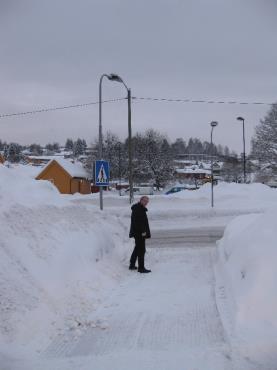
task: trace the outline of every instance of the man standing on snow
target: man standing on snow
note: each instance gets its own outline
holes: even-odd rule
[[[135,238],[135,246],[132,254],[130,259],[130,263],[129,270],[136,270],[136,260],[138,257],[138,272],[143,273],[148,273],[152,271],[147,269],[146,269],[144,265],[144,258],[146,250],[145,245],[145,239],[151,238],[150,228],[149,227],[148,218],[146,213],[147,209],[146,207],[150,199],[146,196],[142,196],[140,201],[131,207],[132,211],[131,220],[131,224],[129,236],[131,238]]]

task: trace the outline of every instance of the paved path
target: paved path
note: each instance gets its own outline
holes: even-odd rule
[[[89,318],[90,324],[80,330],[79,334],[68,333],[68,337],[55,339],[42,355],[51,361],[51,370],[63,369],[67,360],[67,368],[72,369],[77,366],[79,370],[185,370],[252,370],[252,368],[240,363],[226,336],[216,304],[215,293],[215,282],[213,266],[216,246],[210,240],[211,235],[219,235],[219,229],[202,234],[201,247],[196,247],[194,242],[189,246],[187,242],[182,246],[179,239],[181,234],[164,233],[162,246],[160,237],[154,237],[146,257],[147,267],[152,267],[152,274],[141,274],[130,271],[127,278],[118,287],[100,309]],[[208,243],[204,244],[204,234],[208,236]]]

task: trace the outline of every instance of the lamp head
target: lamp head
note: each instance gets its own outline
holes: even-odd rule
[[[244,118],[240,116],[236,118],[238,119],[236,120],[240,121],[244,121]]]
[[[112,73],[111,74],[107,76],[109,80],[118,82],[123,83],[123,80],[122,79],[119,75]]]
[[[218,123],[217,121],[213,121],[210,123],[211,127],[215,127],[219,124]]]

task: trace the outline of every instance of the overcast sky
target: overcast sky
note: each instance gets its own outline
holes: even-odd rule
[[[78,0],[0,0],[0,43],[1,47],[0,70],[0,114],[27,111],[45,107],[60,106],[97,101],[99,79],[102,73],[118,73],[132,90],[133,96],[143,97],[262,102],[272,103],[277,101],[277,87],[276,76],[277,54],[276,42],[277,30],[277,0]],[[210,132],[209,121],[216,120],[220,123],[214,134],[214,141],[242,152],[242,126],[235,118],[239,115],[245,118],[247,137],[247,152],[254,128],[265,115],[270,106],[181,103],[151,102],[140,101],[132,103],[133,132],[154,128],[168,135],[169,139],[196,137],[209,141]],[[43,144],[56,141],[64,144],[66,137],[83,137],[90,143],[98,136],[98,105],[89,107],[0,119],[0,139],[25,144],[36,142]],[[127,135],[127,102],[123,101],[103,105],[103,129],[113,131],[123,138]],[[122,84],[103,80],[103,99],[125,97],[126,93]]]

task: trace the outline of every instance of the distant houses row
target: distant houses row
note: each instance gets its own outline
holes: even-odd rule
[[[89,177],[81,162],[79,160],[75,161],[71,158],[66,158],[62,155],[46,156],[34,156],[30,155],[25,157],[27,163],[34,166],[44,166],[36,177],[37,180],[47,180],[57,187],[61,194],[73,194],[77,193],[84,194],[89,194],[92,192],[97,192],[98,188],[91,183],[91,176]],[[202,162],[197,164],[193,161],[176,160],[174,163],[175,173],[175,179],[179,181],[189,182],[202,181],[203,183],[210,180],[210,165]],[[215,162],[214,167],[215,173],[220,170],[220,165]],[[4,163],[4,157],[0,153],[0,163]]]
[[[67,156],[65,157],[64,153],[56,153],[55,155],[49,156],[42,156],[26,155],[24,162],[29,165],[41,167],[41,170],[35,179],[40,180],[47,180],[54,184],[62,194],[73,194],[77,193],[84,194],[89,194],[99,190],[92,182],[92,174],[88,174],[83,165],[88,156],[79,156],[77,160]],[[213,167],[214,179],[220,180],[224,163],[219,161],[214,158],[185,158],[178,158],[173,161],[174,173],[173,179],[181,183],[202,185],[201,184],[211,181],[211,159],[213,160]],[[111,186],[119,190],[121,188],[128,188],[129,184],[122,179],[118,181],[111,181]],[[5,160],[3,154],[0,153],[0,163],[4,164]]]

